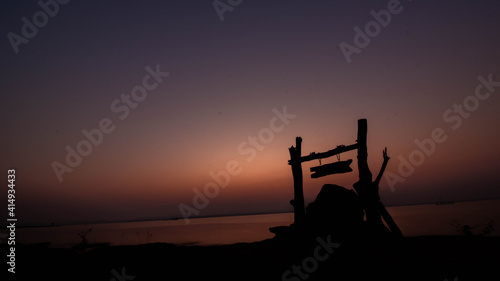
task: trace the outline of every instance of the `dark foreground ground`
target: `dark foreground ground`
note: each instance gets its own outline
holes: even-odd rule
[[[16,250],[16,274],[8,273],[4,262],[5,271],[12,280],[110,280],[119,281],[132,280],[136,281],[145,280],[294,280],[440,280],[500,280],[500,237],[432,236],[407,238],[395,243],[376,242],[369,245],[328,245],[328,238],[323,238],[324,244],[314,241],[307,245],[291,247],[289,242],[277,241],[272,239],[254,243],[217,246],[178,246],[170,244],[149,244],[134,246],[105,246],[85,250],[59,249],[51,248],[46,245],[17,245]],[[4,260],[7,252],[7,245],[3,244],[1,251]]]

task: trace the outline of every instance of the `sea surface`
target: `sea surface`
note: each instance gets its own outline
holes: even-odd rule
[[[78,244],[81,240],[77,233],[93,228],[87,235],[89,243],[109,243],[113,245],[131,245],[160,242],[187,245],[207,245],[228,244],[260,241],[275,236],[268,230],[270,227],[290,225],[293,221],[293,213],[279,213],[273,214],[247,215],[191,219],[188,225],[183,219],[175,220],[168,220],[129,222],[95,224],[21,228],[16,229],[16,242],[26,244],[50,242],[53,247],[70,247]],[[438,235],[464,235],[457,230],[456,224],[467,225],[471,226],[474,234],[482,234],[485,224],[493,220],[495,229],[490,235],[500,236],[500,200],[486,200],[484,201],[459,202],[452,204],[438,205],[434,204],[387,207],[388,211],[393,217],[405,236]],[[1,233],[7,233],[3,229]],[[1,243],[5,243],[4,238]]]

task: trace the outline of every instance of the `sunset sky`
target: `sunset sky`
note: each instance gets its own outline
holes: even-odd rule
[[[58,8],[36,34],[13,47],[11,33],[23,37],[24,16],[30,23],[42,7],[35,1],[8,1],[1,2],[1,97],[0,108],[2,172],[7,179],[7,169],[16,168],[17,214],[20,223],[60,223],[157,217],[182,217],[178,204],[193,206],[194,187],[201,191],[212,180],[210,173],[224,171],[228,163],[238,163],[238,175],[230,175],[230,183],[199,212],[200,216],[262,212],[292,211],[293,187],[288,148],[295,143],[295,136],[303,137],[303,155],[355,143],[358,119],[368,119],[368,143],[370,168],[375,177],[382,163],[382,149],[387,146],[391,158],[386,172],[405,178],[391,187],[384,178],[379,193],[387,205],[436,202],[440,196],[447,201],[500,197],[499,150],[500,135],[500,43],[500,2],[493,1],[391,1],[243,1],[220,16],[211,1],[70,1]],[[82,131],[98,129],[103,119],[112,127],[71,172],[63,173],[61,183],[53,166],[54,161],[66,166],[67,146],[76,149],[79,142],[87,140]],[[334,183],[350,188],[357,179],[356,152],[341,154],[341,160],[353,159],[353,173],[310,179],[309,167],[320,165],[318,160],[303,164],[305,203],[312,201],[324,183]],[[414,140],[430,139],[435,128],[442,129],[441,140],[410,176],[401,175],[398,169],[402,160],[420,154]],[[388,5],[396,11],[380,29],[364,47],[355,47],[356,26],[363,30],[374,18],[370,11],[388,10]],[[168,75],[148,78],[147,83],[156,85],[131,107],[121,98],[144,83],[145,76],[158,69]],[[347,60],[343,53],[342,41],[358,49]],[[290,118],[284,121],[275,115],[285,109]],[[338,160],[334,157],[322,160],[322,164]],[[253,147],[249,138],[256,137],[258,144]],[[481,98],[475,96],[478,85]],[[44,21],[43,14],[34,20]],[[6,191],[0,198],[6,202]]]

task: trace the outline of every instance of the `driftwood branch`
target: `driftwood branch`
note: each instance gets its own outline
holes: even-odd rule
[[[390,157],[387,156],[387,148],[385,148],[383,152],[383,156],[384,160],[382,166],[378,175],[374,183],[378,186],[383,175],[385,171],[387,165],[390,158]]]
[[[398,237],[403,237],[403,235],[401,231],[381,201],[379,201],[377,207],[380,214],[393,234]],[[385,148],[383,152],[383,158],[384,160],[382,166],[378,175],[374,183],[374,186],[377,191],[377,195],[378,194],[379,184],[382,177],[385,171],[387,165],[390,158],[387,154],[387,148]]]
[[[393,234],[397,237],[403,237],[403,235],[401,231],[393,219],[391,215],[390,215],[381,201],[379,201],[378,204],[378,208],[379,212]]]

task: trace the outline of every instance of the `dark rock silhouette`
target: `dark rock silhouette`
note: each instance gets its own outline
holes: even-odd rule
[[[354,236],[361,230],[363,222],[364,214],[361,202],[355,192],[337,185],[327,184],[322,187],[315,201],[309,204],[306,209],[306,227],[314,236],[329,234],[333,234],[337,240],[344,240]]]

